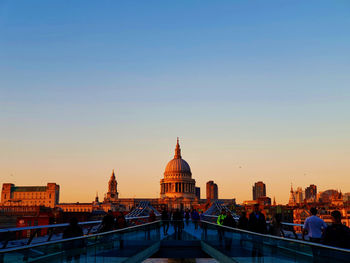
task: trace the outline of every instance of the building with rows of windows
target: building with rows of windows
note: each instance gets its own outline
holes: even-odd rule
[[[60,187],[55,183],[49,183],[45,186],[16,186],[10,183],[4,183],[2,187],[1,199],[1,203],[0,205],[5,206],[44,206],[52,208],[56,206],[59,202],[59,193]]]

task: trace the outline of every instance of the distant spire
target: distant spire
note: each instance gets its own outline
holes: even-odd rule
[[[176,146],[175,151],[174,159],[181,159],[181,151],[179,143],[179,137],[177,137],[177,142]]]
[[[111,178],[114,177],[115,179],[115,173],[113,168]]]

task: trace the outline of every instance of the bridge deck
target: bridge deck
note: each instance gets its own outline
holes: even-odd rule
[[[207,222],[203,222],[201,227],[196,228],[191,221],[183,223],[183,230],[175,232],[174,226],[170,224],[168,234],[164,235],[160,221],[150,223],[108,233],[90,235],[82,238],[75,238],[68,240],[54,241],[39,245],[26,246],[19,249],[0,250],[0,262],[66,262],[73,258],[80,259],[80,262],[140,262],[150,257],[165,258],[215,258],[221,262],[315,262],[350,262],[350,250],[345,250],[316,245],[304,242],[258,234],[220,226]]]

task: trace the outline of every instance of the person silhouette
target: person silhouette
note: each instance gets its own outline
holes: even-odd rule
[[[68,241],[63,243],[63,248],[65,252],[67,262],[71,262],[74,257],[74,260],[79,261],[82,248],[84,247],[84,240],[82,239],[80,240],[76,240]],[[76,237],[83,236],[83,232],[82,228],[78,225],[78,221],[77,218],[73,217],[70,219],[69,226],[64,230],[63,235],[63,239],[73,238]]]

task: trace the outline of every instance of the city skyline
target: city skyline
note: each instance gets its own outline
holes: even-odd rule
[[[61,185],[61,202],[92,202],[97,190],[102,199],[111,171],[115,169],[120,197],[159,197],[159,183],[167,163],[172,156],[175,139],[180,136],[183,157],[189,164],[203,199],[206,182],[212,180],[218,185],[220,198],[235,198],[239,202],[251,199],[251,186],[260,180],[266,184],[268,196],[283,204],[288,204],[290,185],[305,187],[315,183],[318,191],[336,188],[350,193],[350,136],[350,88],[350,37],[348,33],[350,3],[344,2],[297,1],[292,4],[284,1],[272,1],[268,3],[223,1],[219,4],[207,2],[180,2],[173,4],[163,2],[105,3],[63,1],[59,3],[1,1],[0,6],[0,132],[0,182],[21,185],[45,185],[49,181]]]
[[[106,188],[106,183],[105,181],[104,190],[100,191],[96,191],[94,198],[92,200],[94,200],[96,196],[96,193],[101,199],[106,198],[106,194],[108,197],[108,194]],[[62,203],[67,202],[90,202],[91,200],[85,199],[88,197],[85,195],[83,200],[68,200],[64,198],[62,198],[62,193],[60,197],[62,201]],[[243,203],[243,201],[252,200],[256,200],[253,198],[240,199],[235,196],[224,196],[220,198],[228,199],[235,198],[239,203]],[[159,196],[143,196],[135,194],[132,196],[121,196],[119,197],[126,198],[159,198]],[[209,182],[213,183],[212,179],[211,181],[206,182],[204,186],[198,185],[202,189],[202,195],[207,194],[208,189],[207,189],[208,185]],[[274,193],[266,191],[266,195],[263,194],[262,196],[268,196],[275,199],[276,195]],[[253,194],[254,192],[254,188],[259,183],[264,185],[264,187],[269,188],[269,186],[266,187],[264,182],[260,181],[251,184],[252,187],[253,185]],[[114,171],[117,169],[112,169],[112,175],[116,174],[116,178],[119,185],[119,179],[118,174]],[[308,187],[308,185],[304,186],[306,187],[301,187],[296,184],[295,183],[295,188],[297,185],[299,189],[305,189],[301,191],[303,191],[305,195],[305,191]],[[347,189],[335,188],[335,190],[340,190],[344,193],[348,192]],[[277,200],[277,204],[281,204],[284,205],[288,203],[288,202],[281,201]],[[330,189],[332,188],[329,188],[325,189],[321,189],[317,191],[320,192],[325,191]],[[89,195],[91,195],[88,190],[90,189],[84,188],[85,192]],[[201,199],[205,199],[206,197],[201,195]],[[13,183],[15,182],[3,182],[6,183]],[[120,191],[121,188],[117,188],[120,190],[118,191],[123,192],[122,190]],[[21,184],[19,184],[15,183],[15,184],[21,186]],[[159,195],[159,191],[155,194]],[[203,190],[207,191],[204,194]],[[61,193],[63,189],[61,187]],[[289,196],[289,191],[288,194]]]

